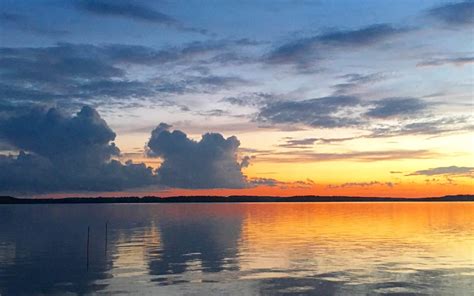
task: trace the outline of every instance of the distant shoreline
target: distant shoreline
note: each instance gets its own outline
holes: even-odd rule
[[[152,196],[136,197],[83,197],[61,198],[54,199],[52,198],[17,198],[9,196],[0,196],[0,204],[80,204],[127,203],[238,203],[249,202],[253,203],[278,202],[369,202],[474,202],[474,195],[449,195],[447,196],[437,197],[415,198],[374,197],[329,196],[294,196],[288,197],[266,196],[185,196],[163,197]]]

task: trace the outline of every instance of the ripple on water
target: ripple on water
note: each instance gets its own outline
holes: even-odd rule
[[[453,204],[441,205],[421,204],[236,204],[229,205],[213,204],[140,205],[99,205],[91,207],[57,205],[41,208],[42,214],[32,223],[27,218],[35,214],[35,207],[0,207],[0,217],[9,211],[9,218],[0,233],[0,295],[66,294],[77,295],[99,294],[186,295],[227,295],[237,291],[241,295],[354,295],[389,294],[464,295],[474,289],[474,216],[465,214],[474,211],[474,204]],[[91,226],[90,263],[87,271],[84,226]],[[105,252],[104,224],[107,220],[109,229],[107,247]]]

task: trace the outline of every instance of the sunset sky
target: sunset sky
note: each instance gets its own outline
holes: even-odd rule
[[[229,194],[283,195],[432,196],[474,193],[474,85],[474,2],[391,0],[384,1],[262,0],[218,1],[172,0],[154,1],[62,1],[56,0],[34,1],[3,0],[0,9],[0,193],[21,196],[174,195]]]

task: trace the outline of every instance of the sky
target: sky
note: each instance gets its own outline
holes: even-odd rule
[[[48,0],[34,1],[4,0],[0,6],[0,193],[21,196],[63,197],[67,196],[188,195],[339,195],[415,197],[474,193],[474,126],[473,121],[474,1],[350,1],[297,0],[211,1],[127,1],[123,0],[71,1]]]

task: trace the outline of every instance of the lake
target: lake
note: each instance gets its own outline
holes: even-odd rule
[[[264,203],[212,204],[92,204],[56,205],[0,205],[0,295],[79,295],[98,294],[173,295],[375,295],[383,294],[471,295],[474,290],[474,203]],[[90,227],[89,244],[87,248],[88,227]]]

